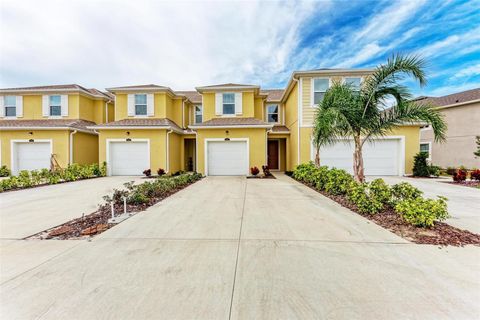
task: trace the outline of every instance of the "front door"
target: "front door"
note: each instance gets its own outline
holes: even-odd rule
[[[278,170],[279,168],[279,141],[277,140],[269,140],[268,143],[268,167],[273,170]]]

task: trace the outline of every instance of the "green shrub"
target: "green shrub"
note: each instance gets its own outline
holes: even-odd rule
[[[428,154],[429,153],[424,152],[420,152],[416,154],[414,158],[413,175],[419,177],[429,177],[430,175],[429,166],[427,162]]]
[[[28,188],[33,186],[33,183],[31,179],[29,171],[25,170],[23,170],[19,172],[18,179],[18,187],[21,188]]]
[[[384,207],[383,203],[371,192],[369,183],[360,183],[352,181],[349,186],[347,197],[350,201],[356,205],[360,213],[365,213],[374,214],[380,212]]]
[[[397,203],[395,207],[396,212],[400,214],[405,221],[413,225],[421,227],[432,227],[436,221],[442,221],[448,218],[449,216],[447,209],[447,200],[445,197],[441,197],[437,200],[431,199],[425,199],[421,197],[403,200]]]
[[[11,172],[6,166],[7,165],[2,165],[0,168],[0,177],[6,177],[10,176]]]
[[[428,167],[428,171],[430,176],[439,177],[441,172],[441,168],[438,166],[431,165]]]
[[[392,186],[391,190],[392,194],[392,203],[395,204],[400,201],[407,200],[415,199],[420,197],[424,193],[417,188],[406,182],[402,182]]]
[[[390,186],[385,183],[383,179],[374,179],[369,185],[369,190],[373,198],[374,198],[383,204],[389,204],[391,203],[392,195],[392,191]]]
[[[351,182],[354,181],[353,176],[344,170],[333,168],[328,171],[326,178],[327,180],[324,186],[325,191],[333,195],[343,195],[347,193],[349,187]]]
[[[311,175],[315,169],[315,166],[313,162],[309,162],[307,163],[298,165],[295,169],[292,176],[297,180],[303,182],[308,183],[307,180]]]

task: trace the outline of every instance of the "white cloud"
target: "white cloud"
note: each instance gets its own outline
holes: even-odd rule
[[[442,96],[460,92],[472,89],[480,88],[480,83],[478,82],[473,82],[471,83],[455,84],[443,86],[435,89],[422,92],[421,95],[434,96]]]
[[[474,46],[478,46],[478,42],[480,41],[480,26],[467,32],[460,34],[456,34],[449,36],[446,38],[432,43],[422,48],[418,51],[422,56],[430,58],[439,56],[444,55],[454,55],[457,50],[462,50],[469,47]]]
[[[67,2],[33,0],[29,1],[3,0],[0,23],[0,87],[62,83],[75,83],[101,88],[118,85],[152,83],[170,86],[175,89],[191,89],[195,86],[224,82],[243,82],[253,80],[260,84],[286,69],[288,61],[298,44],[301,25],[315,12],[313,2],[230,2],[226,3],[212,2],[99,1],[89,1],[71,0]]]
[[[480,75],[480,63],[478,63],[478,64],[470,66],[460,70],[453,75],[451,79],[467,78],[471,76],[476,76]]]

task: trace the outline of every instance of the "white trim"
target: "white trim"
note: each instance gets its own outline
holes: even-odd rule
[[[280,124],[280,121],[273,122],[269,122],[268,119],[269,112],[268,111],[268,107],[271,106],[277,106],[277,116],[279,121],[280,119],[280,104],[278,103],[266,103],[264,107],[265,113],[264,122],[269,123],[276,124]]]
[[[314,83],[316,79],[328,79],[329,81],[327,90],[331,87],[332,83],[332,81],[331,77],[312,77],[311,79],[310,98],[310,102],[309,104],[311,108],[318,108],[318,104],[314,104]]]
[[[36,130],[75,130],[81,132],[95,135],[97,133],[86,130],[74,128],[72,127],[0,127],[0,131],[9,131]]]
[[[151,168],[151,164],[150,151],[151,153],[150,146],[150,139],[142,139],[124,138],[122,139],[117,138],[113,139],[106,139],[106,154],[107,172],[107,176],[111,176],[112,175],[111,171],[110,154],[110,143],[113,142],[122,142],[126,143],[131,142],[147,142],[148,156],[148,160],[149,166],[147,167]],[[131,139],[131,141],[126,141],[127,139]]]
[[[31,142],[29,141],[32,139],[30,139],[14,139],[10,140],[10,164],[12,175],[18,175],[17,168],[17,164],[15,161],[16,148],[15,145],[17,143],[37,143],[35,142],[43,143],[48,142],[50,145],[50,157],[52,156],[53,152],[53,140],[51,139],[33,139],[35,141]]]
[[[268,141],[277,141],[278,143],[278,169],[274,169],[270,171],[280,171],[281,169],[281,164],[280,147],[280,142],[281,138],[277,138],[271,139],[272,138],[268,139],[267,137],[267,166],[268,164]]]
[[[193,123],[196,124],[202,123],[204,118],[204,112],[203,112],[204,110],[203,105],[195,104],[193,106]],[[202,118],[202,120],[201,122],[197,122],[196,119],[196,108],[199,107],[200,107],[201,114]]]
[[[428,155],[429,155],[427,159],[427,160],[431,162],[432,160],[432,142],[430,141],[420,141],[419,143],[419,148],[421,153],[421,150],[420,146],[423,144],[428,144],[429,148],[428,149]]]
[[[222,142],[220,141],[226,142],[225,138],[208,138],[204,139],[204,165],[205,175],[208,176],[208,142]],[[247,146],[247,164],[246,173],[245,173],[248,177],[249,173],[250,161],[249,138],[229,138],[231,139],[227,141],[245,141]]]
[[[303,110],[302,101],[303,103],[302,94],[302,81],[296,79],[297,83],[297,92],[298,90],[297,97],[297,105],[298,103],[297,110],[298,113],[297,118],[298,118],[297,125],[297,165],[301,164],[300,163],[300,131],[301,123],[302,117],[301,117]]]

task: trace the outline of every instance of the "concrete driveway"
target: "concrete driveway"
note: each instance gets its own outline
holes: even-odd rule
[[[2,283],[0,287],[1,301],[0,318],[18,319],[296,319],[472,319],[480,317],[480,251],[479,247],[441,248],[411,244],[281,174],[277,180],[256,180],[237,177],[208,177],[102,234],[91,241],[0,241]]]
[[[439,196],[444,196],[448,198],[448,208],[451,218],[446,221],[453,226],[471,231],[476,233],[480,233],[480,189],[473,188],[455,185],[446,182],[451,180],[451,178],[440,178],[436,179],[422,178],[415,178],[388,176],[382,176],[381,178],[391,185],[401,182],[407,182],[422,190],[427,197],[432,198]],[[370,180],[380,177],[369,177]]]
[[[0,239],[21,239],[63,223],[74,218],[80,217],[84,214],[88,214],[96,210],[104,195],[111,194],[114,188],[122,188],[124,183],[130,181],[138,181],[142,178],[136,177],[104,177],[46,186],[23,190],[0,193]]]

